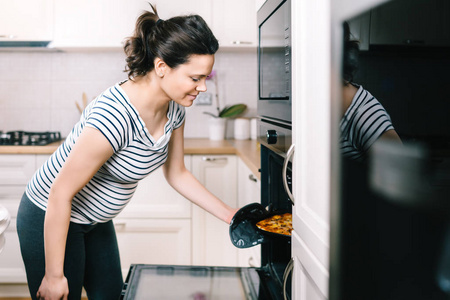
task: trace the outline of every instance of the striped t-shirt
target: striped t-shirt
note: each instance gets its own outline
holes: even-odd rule
[[[185,108],[171,100],[167,114],[168,121],[165,125],[164,135],[156,141],[150,134],[138,112],[129,100],[124,91],[118,83],[101,94],[86,107],[79,120],[65,140],[43,165],[35,173],[26,188],[26,194],[33,203],[42,209],[46,210],[49,193],[53,182],[63,165],[84,127],[92,127],[98,129],[109,141],[113,149],[114,153],[86,185],[74,197],[72,203],[71,222],[83,224],[93,224],[110,220],[119,214],[132,197],[140,180],[162,165],[166,162],[168,151],[168,144],[173,130],[181,126],[185,117]]]
[[[377,99],[361,86],[359,86],[358,90],[340,123],[341,135],[340,145],[342,154],[346,157],[356,160],[364,160],[368,150],[377,139],[386,131],[394,129],[390,117],[384,108]]]

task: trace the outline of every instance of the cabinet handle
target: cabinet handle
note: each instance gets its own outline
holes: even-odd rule
[[[118,223],[114,223],[114,226],[116,230],[120,230],[125,228],[126,226],[126,222],[116,222]]]
[[[250,45],[253,43],[249,41],[241,41],[237,40],[239,41],[233,41],[232,44],[237,45]]]
[[[288,195],[289,198],[293,205],[295,205],[294,197],[289,188],[287,180],[287,172],[288,164],[293,154],[294,154],[295,144],[292,144],[288,150],[283,165],[282,171],[282,175],[283,185],[285,190]]]
[[[255,261],[255,259],[252,255],[248,260],[248,265],[251,267],[256,267],[256,264],[254,263]]]
[[[425,45],[425,41],[423,40],[422,40],[407,39],[403,41],[404,44],[413,45]]]
[[[225,157],[212,158],[210,157],[203,157],[202,160],[205,161],[209,162],[222,161],[227,161],[227,158]]]
[[[257,182],[257,178],[252,174],[249,174],[249,178],[248,176],[249,180],[250,180],[254,182]]]
[[[292,257],[285,269],[283,277],[283,294],[284,300],[287,300],[286,294],[286,290],[287,280],[289,276],[289,274],[293,271],[294,265],[294,257]]]

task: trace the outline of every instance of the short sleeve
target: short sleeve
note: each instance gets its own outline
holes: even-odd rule
[[[179,128],[183,123],[185,120],[185,107],[182,106],[174,102],[174,116],[173,129]]]
[[[363,151],[367,151],[378,138],[385,132],[394,128],[391,121],[390,117],[386,111],[380,103],[376,100],[372,100],[370,103],[366,104],[364,108],[359,111],[356,118],[357,124],[357,130],[354,131],[353,141],[357,146],[357,148]]]
[[[104,135],[111,145],[114,151],[114,153],[126,146],[128,138],[129,126],[130,122],[129,117],[124,107],[118,103],[105,97],[99,96],[91,105],[90,109],[86,110],[86,119],[85,126],[95,128],[99,130]]]

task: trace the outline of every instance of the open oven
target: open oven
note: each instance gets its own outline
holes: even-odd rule
[[[238,300],[291,300],[291,276],[289,272],[291,265],[291,237],[264,232],[256,228],[255,222],[273,214],[292,212],[292,204],[286,190],[291,188],[291,168],[286,151],[289,147],[291,142],[291,131],[290,127],[260,120],[260,129],[259,140],[261,144],[261,203],[253,203],[241,208],[235,216],[230,226],[230,235],[231,241],[237,248],[246,248],[261,244],[261,267],[257,268],[206,266],[157,265],[136,264],[131,266],[123,290],[121,299],[147,300],[156,299],[183,299],[206,300],[215,299]],[[271,132],[270,137],[266,132]]]

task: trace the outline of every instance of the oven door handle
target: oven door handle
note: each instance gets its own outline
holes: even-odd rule
[[[282,173],[283,185],[286,192],[289,198],[293,205],[295,205],[294,197],[289,188],[289,186],[287,180],[287,170],[289,162],[294,153],[295,149],[295,144],[292,144],[288,150],[283,164]]]

